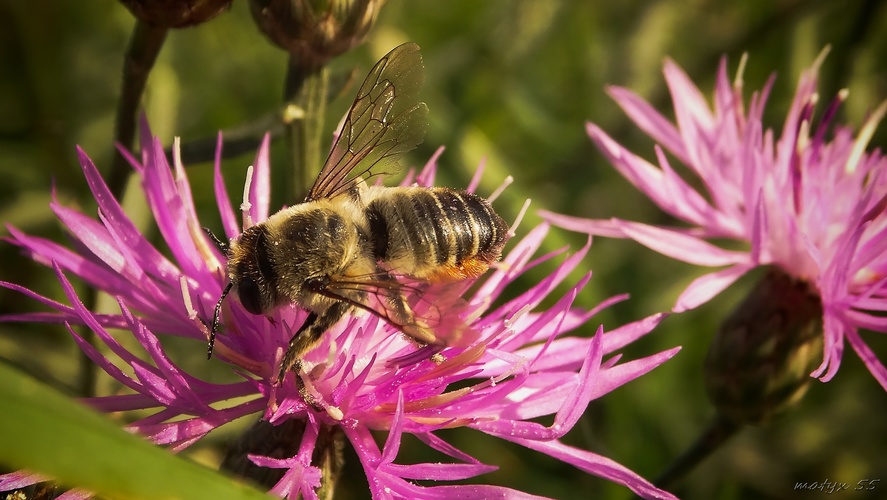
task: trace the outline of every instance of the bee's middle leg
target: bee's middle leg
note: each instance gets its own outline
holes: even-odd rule
[[[302,357],[321,340],[323,334],[338,322],[350,309],[351,305],[344,302],[336,302],[323,312],[319,314],[311,312],[299,329],[291,338],[286,352],[283,358],[277,379],[277,385],[281,385],[288,371],[292,369],[296,372],[297,384],[301,381],[300,377]],[[303,392],[301,386],[299,392]]]

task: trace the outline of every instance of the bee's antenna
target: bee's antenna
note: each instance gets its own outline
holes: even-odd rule
[[[215,307],[208,344],[207,353],[207,359],[211,359],[216,333],[218,331],[219,321],[222,304],[224,300],[232,288],[233,286],[233,282],[229,282],[223,290],[220,298]]]
[[[227,256],[229,253],[229,244],[223,241],[219,238],[208,228],[204,227],[204,231],[215,245],[216,245],[223,254]]]

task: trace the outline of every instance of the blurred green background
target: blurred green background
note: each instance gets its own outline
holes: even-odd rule
[[[800,73],[827,44],[833,47],[823,67],[820,92],[826,102],[842,87],[851,91],[840,118],[856,127],[887,95],[887,5],[876,0],[719,2],[708,0],[610,2],[507,0],[389,0],[365,44],[332,62],[334,72],[356,69],[360,79],[377,58],[401,42],[414,41],[421,46],[427,72],[423,96],[429,107],[431,124],[424,143],[405,163],[420,166],[440,144],[448,147],[440,162],[438,184],[463,187],[484,158],[488,167],[479,193],[489,193],[510,173],[516,180],[496,206],[507,219],[513,219],[525,197],[533,200],[531,208],[599,218],[617,216],[654,223],[673,223],[615,172],[589,142],[583,124],[592,120],[639,154],[653,158],[653,147],[604,93],[607,84],[629,87],[669,115],[671,108],[661,72],[664,57],[673,58],[709,96],[720,56],[727,55],[732,76],[742,52],[750,55],[744,79],[747,93],[760,88],[773,71],[778,75],[768,106],[767,125],[779,131]],[[128,11],[112,0],[69,2],[2,0],[0,14],[0,220],[29,233],[66,240],[48,207],[53,183],[62,203],[94,211],[73,150],[79,143],[102,169],[110,164],[114,118],[123,55],[134,20]],[[745,429],[673,490],[683,498],[814,498],[823,493],[791,491],[796,482],[882,480],[880,491],[887,490],[887,396],[849,348],[837,376],[830,384],[813,383],[807,396],[794,411],[766,427]],[[594,403],[566,441],[614,459],[652,480],[697,437],[714,413],[704,393],[701,368],[706,348],[719,322],[761,274],[748,277],[700,309],[667,319],[657,330],[625,351],[628,360],[682,344],[683,352],[660,368]],[[202,26],[170,32],[148,84],[144,105],[154,132],[168,145],[177,134],[185,144],[252,121],[280,106],[286,57],[257,31],[244,1],[235,1],[231,11]],[[608,329],[670,307],[683,287],[706,270],[674,262],[632,243],[598,238],[586,260],[595,275],[579,302],[587,308],[614,294],[630,293],[633,298],[594,319]],[[446,435],[459,447],[501,470],[480,479],[554,498],[629,498],[630,492],[541,455],[466,431]],[[73,342],[61,328],[0,323],[0,358],[74,396],[78,355]],[[27,260],[8,244],[0,246],[1,280],[21,283],[64,302],[59,285],[50,271]],[[203,222],[219,229],[210,183],[211,163],[188,166]],[[228,433],[214,433],[191,452],[196,460],[211,464],[238,429],[235,425]],[[203,360],[203,346],[190,342],[174,347],[198,376],[217,377]],[[230,192],[237,193],[252,153],[224,163]],[[1,313],[41,310],[17,294],[1,290]],[[357,479],[344,482],[340,498],[365,498],[354,456],[349,470]],[[348,107],[355,90],[353,86],[329,106],[328,131]],[[582,246],[584,237],[553,229],[549,247]],[[408,439],[400,463],[427,459],[419,442]],[[864,331],[864,338],[887,360],[887,345],[879,335]],[[283,165],[283,142],[274,143],[272,165]],[[871,144],[887,145],[887,126],[882,125]],[[532,209],[523,228],[539,222]],[[843,497],[866,498],[866,493],[846,491]],[[278,191],[276,204],[293,203]]]

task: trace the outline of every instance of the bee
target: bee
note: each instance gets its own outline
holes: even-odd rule
[[[283,209],[225,244],[216,240],[227,257],[228,282],[215,308],[207,355],[211,355],[223,300],[231,291],[248,313],[266,316],[285,304],[296,304],[310,313],[291,338],[275,383],[281,385],[290,369],[300,373],[302,357],[322,339],[323,334],[356,308],[372,312],[399,329],[418,344],[444,346],[449,342],[434,329],[441,324],[440,312],[418,314],[407,298],[424,287],[475,278],[500,258],[508,236],[508,227],[485,199],[468,192],[445,188],[367,186],[365,179],[380,174],[402,154],[416,147],[424,138],[428,107],[417,97],[423,80],[422,60],[417,44],[409,43],[398,46],[376,63],[359,89],[326,162],[302,203]],[[426,311],[435,311],[434,303]]]

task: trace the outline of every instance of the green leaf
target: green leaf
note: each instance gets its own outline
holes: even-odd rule
[[[166,498],[187,499],[223,498],[228,499],[258,499],[270,497],[245,484],[239,483],[205,467],[175,455],[123,430],[106,417],[5,365],[0,363],[0,462],[7,466],[26,469],[53,477],[63,485],[80,487],[109,498],[156,499]]]

